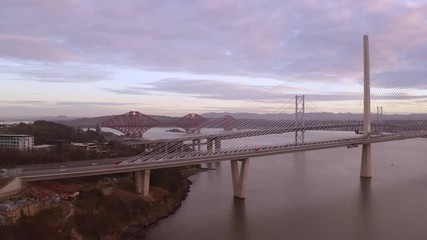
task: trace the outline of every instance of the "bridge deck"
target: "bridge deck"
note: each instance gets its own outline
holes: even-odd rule
[[[157,139],[153,140],[145,139],[137,141],[143,144],[152,144],[170,142],[181,142],[193,140],[210,139],[217,139],[222,140],[243,138],[248,137],[252,137],[266,135],[279,134],[292,132],[304,130],[304,131],[317,130],[327,130],[336,129],[349,128],[349,126],[344,124],[331,124],[327,125],[310,126],[300,127],[274,128],[256,129],[252,129],[235,131],[215,133],[209,134],[187,134],[181,137],[169,139]],[[354,128],[363,126],[361,123],[356,125],[351,125],[352,129],[347,129],[350,131],[358,130]]]
[[[24,168],[22,172],[17,172],[14,174],[28,181],[33,181],[66,178],[118,173],[183,166],[212,162],[236,160],[250,158],[289,153],[302,151],[306,151],[358,145],[372,143],[409,139],[427,136],[427,131],[418,131],[416,132],[401,133],[363,137],[349,138],[333,140],[313,142],[309,142],[302,144],[283,144],[269,145],[257,147],[250,147],[238,149],[224,150],[212,152],[205,151],[191,152],[187,152],[179,154],[169,154],[149,155],[133,158],[128,163],[120,164],[110,164],[88,165],[84,162],[78,162],[82,165],[76,165],[76,161],[71,168],[58,168],[42,170],[33,170]],[[1,173],[0,177],[8,175],[5,173]]]

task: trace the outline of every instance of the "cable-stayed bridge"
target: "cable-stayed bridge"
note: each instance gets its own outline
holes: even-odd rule
[[[57,164],[52,167],[35,168],[33,167],[16,174],[22,179],[26,181],[33,181],[66,178],[110,174],[128,172],[134,172],[137,185],[137,191],[146,195],[149,194],[149,174],[151,169],[156,169],[185,166],[204,163],[224,161],[230,161],[232,165],[233,183],[235,196],[241,198],[245,198],[245,188],[250,158],[304,151],[316,150],[343,147],[352,147],[374,143],[414,138],[427,136],[427,131],[414,131],[389,134],[384,134],[365,137],[361,136],[357,137],[316,141],[309,141],[305,143],[281,144],[251,146],[213,151],[198,151],[174,153],[162,154],[151,154],[138,156],[122,160],[120,164],[115,164],[111,161],[89,161]],[[242,163],[239,171],[238,162]]]
[[[117,165],[110,161],[94,161],[63,164],[66,168],[48,168],[32,167],[20,172],[16,171],[15,175],[26,181],[32,181],[127,172],[134,172],[138,193],[149,194],[149,186],[150,170],[220,161],[231,161],[234,196],[241,198],[245,197],[246,182],[250,158],[304,151],[334,148],[339,147],[353,147],[362,146],[361,167],[361,177],[371,177],[371,144],[381,142],[409,139],[427,136],[427,119],[423,118],[424,109],[406,100],[404,95],[386,105],[378,105],[378,99],[388,99],[385,95],[381,94],[371,102],[369,63],[369,56],[366,37],[364,41],[364,90],[359,99],[350,108],[358,109],[363,108],[363,114],[351,114],[344,118],[336,114],[324,117],[308,112],[319,112],[323,110],[309,102],[309,96],[297,95],[293,104],[293,114],[281,115],[265,120],[260,119],[244,120],[226,116],[207,122],[193,114],[187,116],[181,119],[180,125],[190,134],[172,139],[165,139],[145,141],[146,151],[136,156],[121,160]],[[382,110],[390,111],[397,105],[411,115],[406,119],[386,120]],[[152,128],[156,123],[153,119],[131,111],[129,115],[134,119],[138,118],[148,123]],[[110,126],[119,128],[124,126],[124,117],[105,123],[103,127]],[[223,129],[226,131],[206,134],[194,134],[207,127],[214,129]],[[141,134],[149,130],[141,126],[142,130],[134,129],[137,124],[133,124],[129,132]],[[333,136],[332,131],[345,131],[347,135]],[[378,109],[375,115],[371,112],[372,104]],[[246,139],[244,145],[238,145],[242,139]],[[276,139],[272,141],[262,137],[268,137]]]

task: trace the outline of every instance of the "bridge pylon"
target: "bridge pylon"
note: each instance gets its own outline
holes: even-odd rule
[[[305,117],[304,119],[305,111],[305,95],[296,95],[295,98],[295,129],[296,127],[295,134],[295,144],[304,143],[305,127]]]
[[[370,137],[371,129],[371,120],[370,97],[371,99],[370,92],[370,75],[369,52],[369,45],[368,36],[364,34],[363,38],[364,68],[364,119],[363,123],[364,127],[363,131],[363,135],[366,139]],[[363,144],[362,148],[361,167],[361,171],[360,176],[364,178],[368,178],[372,177],[371,149],[371,144],[369,143],[367,144]]]
[[[175,125],[184,129],[187,134],[194,133],[200,133],[200,128],[197,127],[207,122],[207,120],[198,114],[190,113],[179,119],[175,122]]]
[[[384,125],[383,120],[383,107],[381,106],[377,106],[377,108],[376,122],[375,127],[376,125],[375,131],[376,132],[381,134],[384,131],[383,126]]]
[[[120,115],[114,117],[100,123],[98,127],[106,127],[114,129],[119,131],[123,133],[127,136],[134,137],[143,137],[143,134],[150,129],[158,125],[160,122],[154,119],[149,116],[136,111],[130,111],[130,112]]]

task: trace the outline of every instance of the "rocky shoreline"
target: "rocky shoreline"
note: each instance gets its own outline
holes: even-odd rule
[[[181,169],[180,173],[185,179],[183,183],[179,188],[176,195],[175,193],[172,198],[166,200],[161,197],[164,193],[155,193],[160,189],[152,190],[155,192],[148,198],[152,198],[154,195],[154,203],[151,209],[152,213],[137,220],[137,223],[132,224],[127,226],[123,228],[118,239],[127,240],[145,239],[144,229],[148,226],[157,223],[158,221],[171,215],[181,206],[187,195],[190,190],[191,181],[187,179],[187,177],[199,172],[204,169],[198,168],[193,169]]]
[[[94,177],[68,180],[55,182],[56,189],[69,189],[74,192],[78,187],[80,193],[77,199],[70,201],[65,201],[57,207],[43,211],[31,217],[25,217],[12,226],[0,227],[0,238],[5,240],[28,239],[29,234],[37,239],[124,239],[128,240],[139,239],[144,239],[144,228],[174,213],[180,206],[189,191],[191,183],[188,176],[205,170],[195,166],[186,168],[154,170],[151,174],[150,196],[144,197],[135,193],[135,185],[129,174],[99,179]],[[34,195],[36,184],[26,190]],[[42,192],[46,193],[50,190],[42,188]]]

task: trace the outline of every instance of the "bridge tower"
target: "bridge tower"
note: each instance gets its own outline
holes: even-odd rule
[[[364,119],[363,124],[364,128],[363,131],[363,135],[366,139],[370,137],[371,129],[371,124],[370,93],[370,75],[369,52],[369,45],[368,36],[364,34],[363,38],[364,68]],[[366,178],[372,177],[371,150],[371,144],[370,143],[366,144],[363,144],[362,149],[361,167],[361,171],[360,176]]]
[[[305,120],[304,116],[305,112],[305,95],[296,95],[295,98],[295,129],[296,127],[295,134],[295,143],[297,144],[301,143],[302,144],[304,143],[305,127]]]
[[[175,125],[184,129],[186,133],[200,133],[200,128],[198,128],[198,126],[206,122],[207,120],[198,114],[192,114],[190,113],[179,119],[175,122]]]
[[[130,112],[117,116],[100,123],[100,127],[106,127],[114,129],[119,131],[123,133],[128,136],[135,137],[142,137],[145,132],[154,127],[160,123],[158,121],[148,116],[136,111],[130,111]]]
[[[218,120],[220,121],[220,126],[222,126],[225,132],[226,131],[232,131],[232,130],[236,124],[237,121],[233,116],[229,115],[225,115],[222,119]]]
[[[381,106],[377,106],[376,124],[376,129],[374,130],[378,133],[382,133],[383,131],[383,107]]]

